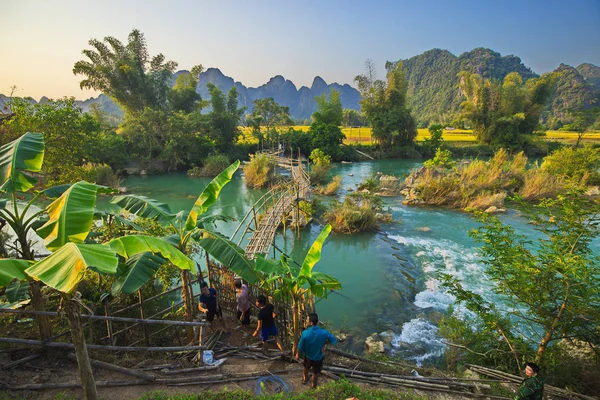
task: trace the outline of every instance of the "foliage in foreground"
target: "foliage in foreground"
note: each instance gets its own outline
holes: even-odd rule
[[[510,370],[520,370],[524,361],[534,359],[541,364],[554,362],[559,355],[557,345],[563,339],[578,340],[594,348],[599,345],[597,332],[600,328],[600,294],[594,284],[600,274],[600,258],[593,253],[593,242],[600,234],[600,204],[581,196],[580,191],[570,191],[554,200],[548,199],[533,207],[526,207],[524,213],[535,225],[542,236],[534,243],[495,217],[482,213],[476,217],[482,226],[470,234],[482,244],[480,251],[485,267],[485,273],[491,284],[486,296],[468,289],[457,277],[441,272],[440,276],[444,285],[460,304],[464,305],[472,314],[452,317],[456,320],[445,327],[446,337],[455,343],[471,350],[470,357],[475,353],[482,362],[502,360],[501,365]]]
[[[302,393],[278,394],[264,394],[259,397],[265,400],[293,399],[300,400],[310,400],[314,399],[325,400],[337,400],[355,397],[361,400],[390,400],[395,399],[417,400],[426,399],[426,396],[421,396],[408,392],[397,393],[389,390],[373,389],[362,389],[357,385],[353,384],[343,379],[336,382],[329,382],[321,385],[315,390],[308,390]],[[256,397],[253,393],[247,391],[239,390],[229,391],[225,389],[219,392],[215,393],[208,391],[202,391],[202,400],[240,400]],[[181,395],[171,396],[166,392],[160,391],[158,392],[150,392],[141,397],[140,400],[196,400],[198,395]]]

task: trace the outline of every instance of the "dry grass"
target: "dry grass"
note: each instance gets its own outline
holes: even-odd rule
[[[347,234],[365,231],[375,231],[379,226],[378,221],[376,216],[381,207],[381,200],[374,196],[359,194],[354,194],[346,197],[344,203],[334,202],[330,210],[325,213],[324,217],[327,223],[331,224],[333,232],[349,233]]]
[[[542,169],[537,167],[527,171],[525,175],[523,186],[519,193],[525,200],[532,202],[540,200],[543,198],[551,198],[555,197],[564,189],[565,185],[564,179],[553,175]]]
[[[442,205],[469,210],[484,210],[492,206],[502,207],[506,196],[516,194],[523,187],[527,174],[535,174],[536,169],[526,173],[527,158],[522,152],[511,158],[505,150],[499,150],[490,161],[476,160],[468,164],[462,164],[452,170],[431,168],[426,168],[412,174],[413,184],[413,193],[416,193],[416,202],[432,205]],[[532,185],[527,189],[533,189]]]
[[[269,181],[273,179],[275,169],[275,165],[271,158],[265,155],[259,155],[254,156],[249,164],[245,165],[244,168],[245,179],[247,187],[260,188],[266,186]]]
[[[341,176],[335,176],[332,181],[328,184],[324,186],[319,186],[315,188],[315,192],[321,195],[328,196],[332,196],[337,194],[341,186],[342,179]]]

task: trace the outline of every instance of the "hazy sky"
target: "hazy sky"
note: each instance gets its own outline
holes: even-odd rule
[[[477,47],[488,47],[504,55],[515,54],[537,73],[551,71],[562,62],[574,66],[584,62],[600,65],[600,0],[482,0],[476,1],[430,0],[314,0],[199,0],[193,1],[115,0],[1,0],[0,23],[2,30],[0,53],[0,93],[9,94],[11,85],[17,85],[17,96],[60,98],[65,95],[83,99],[97,94],[79,89],[81,77],[72,75],[73,63],[84,58],[80,51],[89,47],[88,39],[112,36],[126,43],[128,33],[136,27],[145,34],[150,54],[163,53],[167,59],[179,62],[179,69],[188,69],[199,63],[206,67],[217,67],[225,74],[246,85],[255,87],[265,83],[274,75],[282,75],[296,84],[310,86],[315,76],[320,75],[326,82],[353,83],[353,77],[363,72],[364,62],[368,57],[375,62],[383,78],[385,61],[409,58],[432,48],[446,49],[457,55]]]

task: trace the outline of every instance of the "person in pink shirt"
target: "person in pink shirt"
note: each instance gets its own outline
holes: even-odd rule
[[[236,279],[234,283],[236,290],[237,312],[237,319],[241,322],[242,328],[244,328],[250,325],[250,309],[251,307],[248,296],[248,289],[247,285],[242,283],[241,279]]]

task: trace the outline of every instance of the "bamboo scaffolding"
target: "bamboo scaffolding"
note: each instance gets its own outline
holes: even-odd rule
[[[204,350],[205,348],[201,346],[189,346],[167,347],[136,347],[118,346],[102,345],[86,344],[87,348],[91,350],[127,351],[159,351],[171,352]],[[37,340],[20,339],[0,337],[0,343],[10,343],[25,344],[29,345],[73,349],[74,345],[70,343],[54,342],[45,342]]]
[[[146,381],[152,382],[156,380],[156,376],[146,372],[137,371],[122,367],[112,364],[92,359],[89,360],[92,366],[105,369],[140,378]],[[75,354],[71,353],[66,357],[71,361],[78,362]]]
[[[81,314],[81,319],[99,320],[123,322],[134,322],[138,324],[155,324],[170,325],[193,326],[205,326],[210,324],[206,322],[189,322],[185,321],[163,320],[133,318],[129,318],[97,315]],[[40,315],[56,316],[60,315],[56,312],[25,310],[0,309],[0,312],[5,313],[16,313],[34,315]]]

